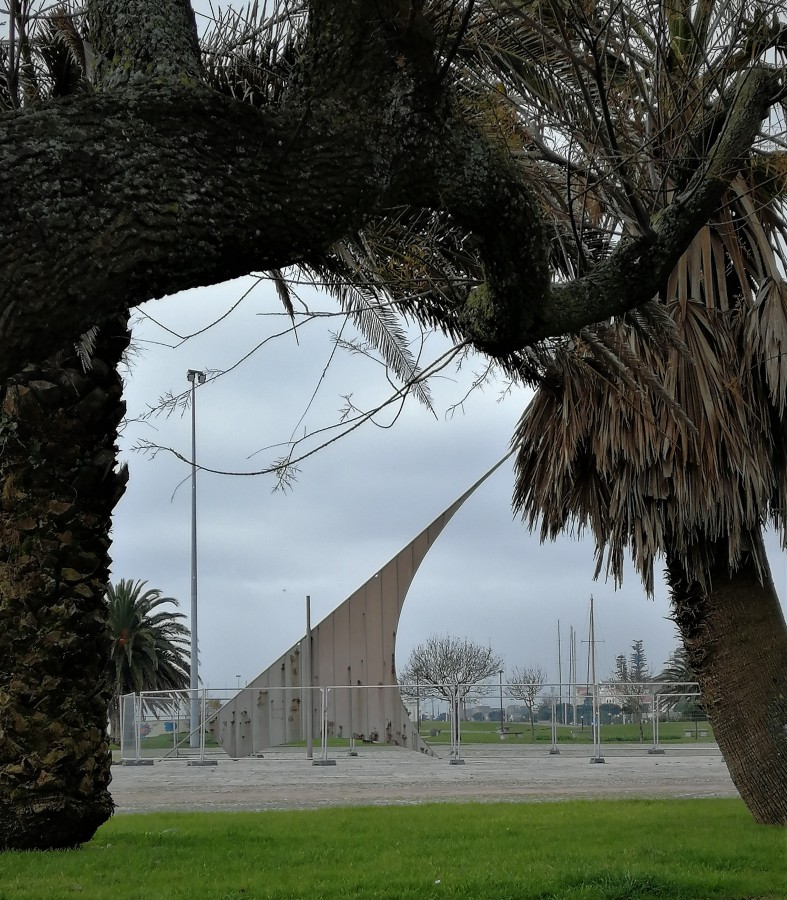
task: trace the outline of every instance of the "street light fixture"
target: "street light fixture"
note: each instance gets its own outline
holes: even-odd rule
[[[191,725],[190,748],[200,748],[200,734],[201,730],[199,692],[198,630],[197,547],[197,520],[196,503],[197,481],[196,452],[196,409],[195,392],[197,384],[203,384],[207,378],[204,371],[189,369],[187,373],[187,379],[191,386],[191,430],[192,486],[191,495],[192,499],[191,512],[191,633],[190,656],[190,719]]]

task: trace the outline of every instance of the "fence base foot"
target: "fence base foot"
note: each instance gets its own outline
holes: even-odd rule
[[[354,750],[350,750],[347,755],[350,757],[358,757],[358,752]]]
[[[462,758],[453,758],[449,760],[449,765],[464,765],[466,761]]]
[[[549,750],[549,755],[560,755],[560,750],[556,748],[554,748]]]
[[[218,764],[218,761],[214,759],[206,759],[202,760],[198,759],[192,759],[187,762],[187,766],[214,766]]]
[[[593,764],[604,764],[606,760],[602,757],[591,757],[590,759],[590,763]]]
[[[335,759],[317,759],[312,761],[312,766],[334,766],[337,764]]]
[[[648,754],[651,755],[665,755],[665,750],[660,748],[652,748],[648,750]]]
[[[121,759],[121,765],[126,766],[154,766],[154,759],[143,759]]]

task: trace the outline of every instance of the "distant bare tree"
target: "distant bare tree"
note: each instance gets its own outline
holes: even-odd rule
[[[421,696],[437,696],[449,701],[455,698],[461,701],[468,695],[474,686],[499,672],[503,664],[502,657],[495,654],[490,646],[485,647],[470,640],[448,635],[430,635],[425,642],[415,647],[399,677],[404,693],[411,693],[414,685],[420,685]]]
[[[523,702],[528,711],[532,737],[535,737],[535,711],[536,703],[546,681],[546,672],[541,666],[526,666],[521,668],[515,667],[508,677],[509,684],[508,689],[510,696]]]
[[[460,704],[477,685],[500,671],[503,665],[502,658],[493,652],[490,646],[485,647],[470,640],[448,635],[430,635],[425,642],[416,646],[399,676],[403,695],[412,696],[417,692],[422,696],[439,697],[448,701],[452,711],[454,738]]]

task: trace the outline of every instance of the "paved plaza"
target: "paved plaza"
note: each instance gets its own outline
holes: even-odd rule
[[[301,809],[340,806],[398,804],[457,801],[534,802],[583,798],[666,798],[734,797],[738,796],[719,751],[714,747],[677,747],[659,755],[647,755],[647,748],[603,750],[605,763],[590,763],[591,749],[570,748],[553,757],[544,749],[525,751],[490,744],[463,749],[464,765],[450,765],[447,748],[442,757],[427,757],[402,748],[362,746],[355,757],[334,748],[329,755],[336,765],[313,765],[302,749],[279,748],[265,753],[264,758],[234,760],[219,755],[215,766],[190,766],[185,758],[156,761],[153,766],[113,766],[112,792],[118,812]]]

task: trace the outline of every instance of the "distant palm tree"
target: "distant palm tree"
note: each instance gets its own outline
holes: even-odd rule
[[[705,717],[705,713],[698,696],[686,696],[686,692],[694,692],[692,685],[697,682],[697,678],[689,658],[689,654],[685,646],[681,645],[671,652],[667,661],[655,680],[662,683],[659,687],[660,708],[664,710],[672,710],[680,706],[679,712],[689,716],[693,719]]]
[[[660,682],[669,682],[684,685],[696,682],[696,677],[693,669],[690,663],[686,649],[682,646],[679,646],[671,652],[667,661],[662,669],[655,678]]]
[[[162,596],[159,589],[145,589],[146,582],[121,579],[116,585],[110,584],[107,593],[107,601],[112,644],[110,665],[113,688],[110,716],[113,738],[120,734],[119,698],[124,694],[134,692],[183,689],[189,687],[190,669],[188,648],[190,631],[180,620],[185,618],[183,614],[159,608],[168,604],[178,605],[177,599]]]

